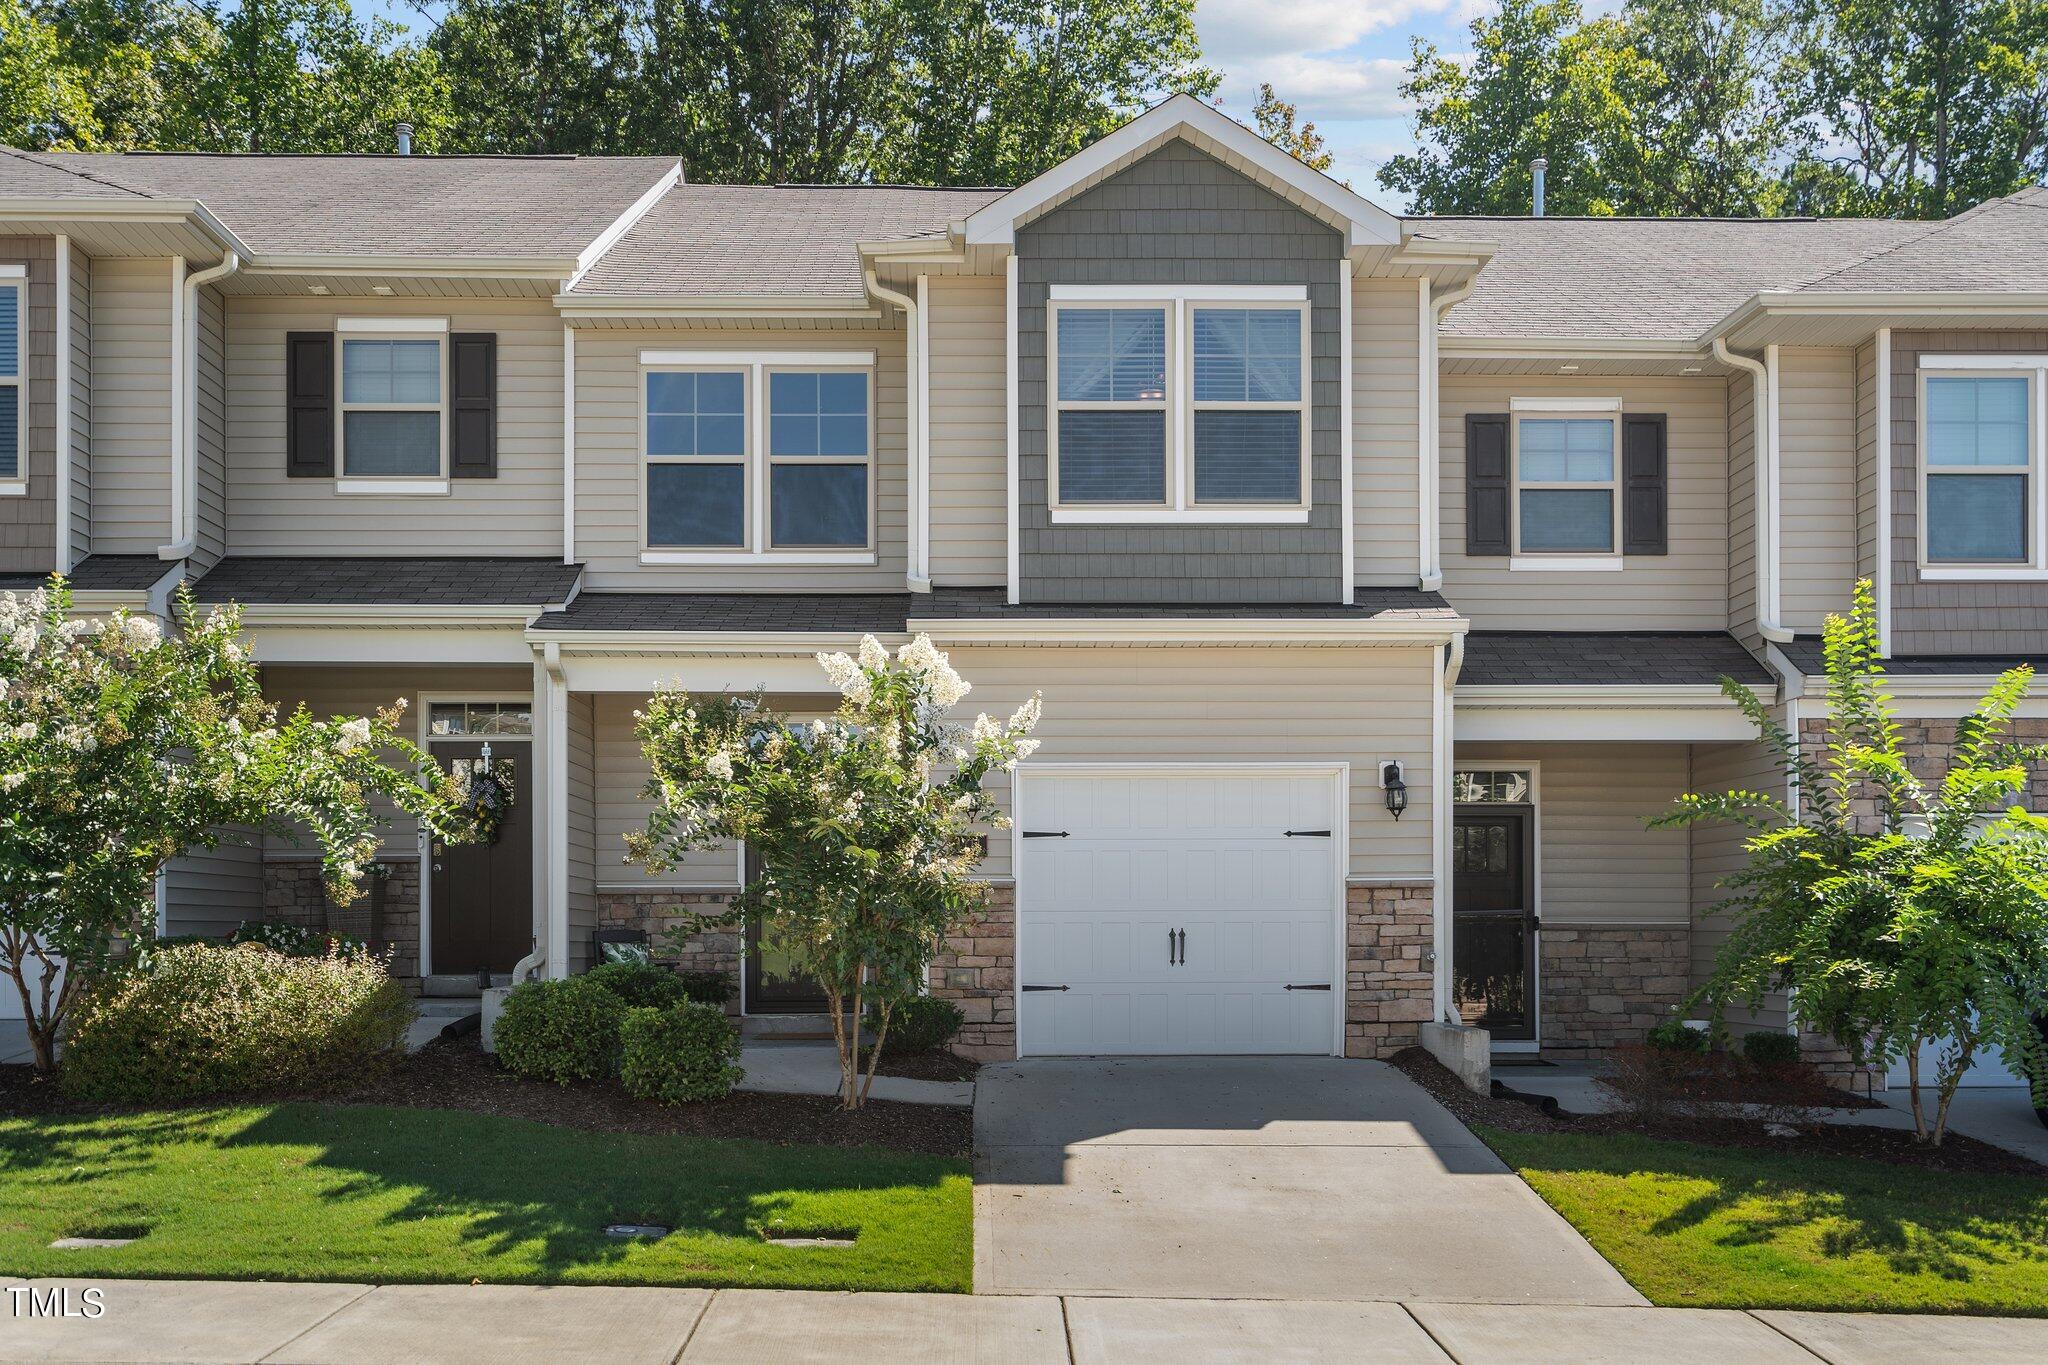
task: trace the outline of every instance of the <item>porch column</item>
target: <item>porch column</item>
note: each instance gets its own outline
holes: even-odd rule
[[[548,644],[536,650],[533,681],[534,727],[531,758],[535,768],[533,826],[533,869],[536,942],[546,951],[545,975],[554,979],[568,976],[571,971],[567,894],[567,685],[557,644]]]

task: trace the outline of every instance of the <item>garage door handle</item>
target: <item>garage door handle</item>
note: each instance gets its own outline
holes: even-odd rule
[[[1328,982],[1319,984],[1288,984],[1282,988],[1287,991],[1319,991],[1328,992],[1333,988]]]
[[[1022,837],[1027,839],[1046,838],[1065,838],[1070,836],[1069,832],[1063,831],[1026,830],[1022,832]]]
[[[1020,988],[1025,992],[1066,992],[1070,989],[1069,985],[1025,985]]]
[[[1307,837],[1328,838],[1332,836],[1332,831],[1327,829],[1321,830],[1285,830],[1285,837]]]

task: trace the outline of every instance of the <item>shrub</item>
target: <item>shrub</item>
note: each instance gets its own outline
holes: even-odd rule
[[[1595,1081],[1615,1095],[1624,1113],[1640,1124],[1654,1126],[1671,1121],[1695,1120],[1706,1115],[1708,1106],[1725,1095],[1725,1056],[1709,1056],[1703,1048],[1686,1049],[1653,1044],[1619,1045],[1610,1050],[1607,1069]]]
[[[698,1003],[723,1007],[733,998],[737,991],[737,980],[731,973],[714,970],[693,970],[679,973],[678,978],[682,983],[685,997]]]
[[[88,993],[68,1031],[62,1056],[61,1080],[68,1093],[95,1102],[153,1102],[274,1089],[320,1088],[359,1077],[397,1057],[415,1010],[411,1001],[376,958],[362,952],[295,958],[252,944],[191,943],[157,947],[131,969],[110,976]]]
[[[1800,1039],[1794,1034],[1769,1031],[1755,1031],[1745,1035],[1741,1042],[1741,1053],[1746,1061],[1758,1068],[1778,1067],[1798,1063],[1801,1059]]]
[[[1648,1046],[1655,1050],[1679,1053],[1704,1054],[1710,1050],[1711,1038],[1707,1031],[1689,1028],[1682,1020],[1666,1020],[1649,1030],[1646,1039]]]
[[[629,1007],[623,998],[586,977],[527,982],[509,993],[493,1034],[499,1061],[515,1074],[560,1083],[608,1078],[617,1071],[621,1026]]]
[[[688,998],[685,985],[675,973],[666,967],[651,963],[612,962],[594,967],[583,978],[611,992],[630,1006],[660,1008]]]
[[[332,934],[286,921],[270,920],[244,921],[226,940],[231,944],[254,943],[289,956],[312,957],[327,955],[330,951],[361,952],[368,950],[363,940],[351,936]]]
[[[919,996],[899,1004],[891,1011],[888,1032],[882,1044],[885,1052],[901,1056],[936,1051],[955,1038],[964,1023],[964,1014],[952,1001]],[[865,1027],[872,1032],[880,1028],[879,1010],[871,1005],[865,1013]]]
[[[725,1098],[745,1074],[737,1063],[740,1052],[740,1034],[719,1006],[686,1001],[662,1009],[636,1008],[628,1011],[623,1022],[620,1073],[625,1090],[639,1098],[668,1104]]]

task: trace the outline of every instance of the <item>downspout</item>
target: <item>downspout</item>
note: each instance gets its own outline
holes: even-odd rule
[[[905,315],[909,420],[907,424],[909,503],[909,545],[907,585],[912,592],[929,593],[932,589],[929,561],[928,518],[929,478],[926,466],[926,414],[923,401],[927,392],[926,357],[921,342],[920,312],[917,299],[880,284],[873,267],[864,272],[868,292],[902,309]]]
[[[184,275],[174,309],[175,345],[173,375],[178,387],[173,402],[174,418],[172,444],[172,543],[159,548],[159,558],[180,561],[192,555],[196,545],[197,456],[196,449],[197,403],[197,363],[199,288],[238,272],[242,260],[230,250],[214,268]]]
[[[1426,591],[1439,591],[1443,585],[1440,527],[1441,437],[1439,335],[1443,315],[1474,292],[1477,275],[1441,294],[1434,294],[1426,276],[1422,283],[1421,394],[1419,415],[1422,429],[1418,441],[1419,475],[1423,548],[1423,568],[1419,586]]]
[[[1732,351],[1721,336],[1713,338],[1713,352],[1720,362],[1750,373],[1753,385],[1752,440],[1755,453],[1756,594],[1757,628],[1763,640],[1785,644],[1796,638],[1793,632],[1780,625],[1778,618],[1778,510],[1776,504],[1778,445],[1776,347],[1767,348],[1765,362]]]

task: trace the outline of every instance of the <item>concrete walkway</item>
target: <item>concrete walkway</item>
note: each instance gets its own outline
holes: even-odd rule
[[[1396,1301],[1411,1300],[1637,1305],[1645,1302],[1605,1260],[1451,1115],[1399,1072],[1384,1064],[1319,1058],[1037,1059],[983,1068],[976,1102],[975,1282],[980,1293]]]
[[[555,1287],[299,1285],[209,1282],[0,1280],[0,1362],[289,1362],[295,1365],[586,1365],[807,1365],[811,1362],[882,1361],[926,1365],[1200,1365],[1330,1361],[1494,1365],[1729,1365],[1951,1365],[2035,1365],[2048,1356],[2048,1321],[1547,1305],[905,1295]]]
[[[758,1092],[833,1096],[839,1093],[840,1077],[838,1054],[832,1043],[744,1041],[739,1062],[746,1076],[737,1089]],[[868,1095],[873,1099],[926,1104],[966,1106],[975,1103],[975,1083],[970,1081],[945,1082],[876,1076]]]

